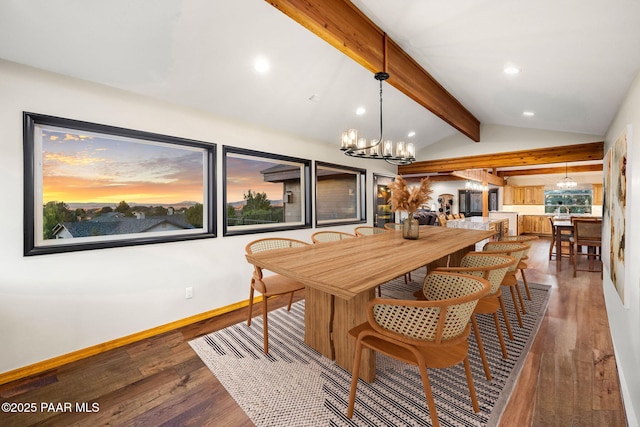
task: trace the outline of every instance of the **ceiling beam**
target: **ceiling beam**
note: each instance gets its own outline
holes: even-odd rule
[[[452,175],[463,179],[479,182],[483,184],[490,184],[494,185],[501,186],[505,185],[504,178],[490,174],[487,170],[477,169],[472,169],[470,170],[456,171],[452,172]]]
[[[525,176],[547,174],[563,174],[568,173],[591,172],[599,172],[603,171],[603,166],[601,162],[600,164],[580,165],[561,167],[544,167],[528,169],[513,170],[497,171],[497,176],[502,177]]]
[[[480,122],[455,98],[377,26],[348,0],[265,0],[270,4],[318,36],[373,73],[385,71],[391,75],[387,82],[474,141],[480,142]]]
[[[526,150],[471,156],[414,162],[413,164],[398,166],[399,175],[422,175],[432,173],[450,172],[468,169],[485,169],[505,167],[539,165],[570,162],[602,160],[604,156],[604,141],[590,143]]]

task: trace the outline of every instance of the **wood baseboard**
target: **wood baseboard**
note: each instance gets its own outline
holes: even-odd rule
[[[63,365],[105,352],[110,350],[145,339],[186,326],[246,307],[248,306],[248,299],[240,302],[212,310],[133,334],[89,347],[39,362],[0,374],[0,385],[45,372]],[[254,300],[254,304],[262,301],[262,296],[257,296]]]

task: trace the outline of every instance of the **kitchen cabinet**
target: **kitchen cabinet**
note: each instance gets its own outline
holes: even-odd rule
[[[503,205],[544,205],[544,186],[505,186],[505,189],[503,193]]]
[[[549,215],[522,215],[518,218],[522,219],[520,232],[524,233],[540,235],[552,235],[552,228],[549,219]]]
[[[592,205],[601,206],[603,203],[603,185],[601,184],[593,184],[593,192]]]

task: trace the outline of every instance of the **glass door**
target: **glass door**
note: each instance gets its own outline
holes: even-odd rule
[[[391,192],[388,186],[393,180],[393,178],[379,175],[374,175],[374,226],[383,228],[385,223],[395,222],[395,216],[391,209],[390,201],[391,199]]]

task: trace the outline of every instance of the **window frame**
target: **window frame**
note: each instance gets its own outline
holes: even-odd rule
[[[311,160],[230,146],[223,146],[222,164],[223,186],[223,236],[228,236],[241,235],[298,229],[311,228]],[[229,202],[228,189],[228,178],[229,168],[227,160],[229,155],[242,157],[253,158],[259,161],[281,162],[283,164],[298,164],[300,168],[300,186],[301,194],[303,199],[300,204],[301,210],[300,215],[301,221],[288,224],[284,222],[272,225],[238,226],[234,227],[228,225],[227,208]]]
[[[315,223],[316,227],[324,227],[362,223],[366,223],[366,169],[340,165],[326,162],[315,161],[315,175],[314,179],[315,187]],[[349,218],[329,220],[318,220],[319,196],[319,169],[324,168],[343,173],[353,174],[356,178],[356,189],[358,193],[356,197],[357,202],[356,215]]]
[[[24,256],[49,254],[149,244],[191,240],[216,237],[215,203],[216,173],[216,145],[211,143],[94,123],[27,112],[23,112],[24,194]],[[148,146],[176,149],[183,148],[185,153],[198,152],[202,153],[202,228],[162,231],[141,231],[125,234],[118,233],[77,237],[70,239],[45,239],[43,227],[44,222],[43,171],[44,164],[42,135],[47,131],[76,133],[91,138],[104,138],[122,144],[140,144],[140,150]],[[177,203],[188,199],[176,200]]]

